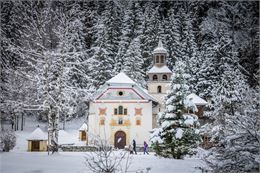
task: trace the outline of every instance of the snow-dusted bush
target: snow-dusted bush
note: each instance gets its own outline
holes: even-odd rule
[[[16,144],[16,137],[13,131],[12,131],[6,130],[8,131],[2,131],[1,135],[0,136],[0,141],[1,147],[4,152],[8,152],[12,149],[13,149]]]
[[[96,144],[98,148],[98,151],[92,152],[87,154],[85,158],[86,162],[86,165],[92,172],[97,173],[101,173],[99,172],[106,173],[113,173],[115,172],[126,173],[131,164],[132,158],[127,151],[123,150],[117,151],[113,151],[113,149],[111,145],[105,140],[103,140],[99,139]]]
[[[94,137],[95,142],[95,146],[98,150],[96,151],[87,153],[85,158],[86,162],[86,167],[95,173],[126,173],[130,172],[141,173],[148,173],[151,171],[151,167],[142,168],[137,170],[129,170],[131,166],[133,157],[131,156],[129,151],[125,150],[114,150],[107,140],[103,140],[98,137]]]
[[[228,105],[233,105],[228,107],[226,102],[225,108],[221,103],[225,103],[224,101],[218,103],[221,107],[219,113],[224,112],[225,117],[223,119],[220,114],[219,114],[214,123],[211,133],[216,135],[212,135],[213,139],[217,139],[216,144],[213,148],[210,149],[208,155],[204,159],[212,169],[216,172],[229,172],[233,173],[240,172],[255,172],[259,171],[260,159],[259,160],[260,136],[259,129],[260,125],[259,116],[258,90],[252,90],[244,90],[240,96],[244,95],[243,99],[236,101],[235,99]],[[237,85],[242,83],[242,80],[237,81]],[[234,113],[232,115],[232,110],[229,109],[233,107]],[[221,96],[224,98],[224,95]]]

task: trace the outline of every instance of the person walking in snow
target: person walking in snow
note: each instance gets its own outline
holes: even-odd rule
[[[146,141],[144,141],[144,154],[147,153],[145,154],[149,154],[148,151],[148,143],[147,145]]]
[[[136,142],[133,138],[133,150],[135,153],[136,154],[137,154],[136,149]]]

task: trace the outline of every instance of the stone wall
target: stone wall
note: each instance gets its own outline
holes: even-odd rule
[[[62,145],[64,146],[60,146],[61,150],[64,152],[89,152],[98,151],[98,148],[94,146],[78,146]],[[143,147],[141,147],[137,146],[136,148],[137,152],[143,152]],[[148,152],[153,152],[151,147],[149,147]],[[128,151],[130,150],[126,148],[125,150]]]
[[[64,146],[66,145],[60,147],[63,152],[86,152],[97,151],[97,148],[93,146]]]

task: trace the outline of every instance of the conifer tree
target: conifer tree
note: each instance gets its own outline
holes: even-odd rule
[[[189,91],[187,80],[190,76],[186,74],[184,70],[185,66],[183,62],[177,60],[176,65],[175,74],[172,80],[170,93],[166,96],[166,108],[164,112],[159,113],[159,117],[158,121],[160,127],[154,130],[153,134],[151,136],[152,145],[158,155],[165,157],[172,157],[178,159],[182,158],[186,154],[192,154],[192,148],[196,147],[200,139],[199,135],[199,131],[197,128],[199,125],[198,121],[198,117],[192,113],[197,109],[195,105],[191,100],[187,100],[186,97],[188,95]]]
[[[226,172],[230,171],[239,172],[256,171],[259,167],[259,161],[256,160],[260,146],[258,129],[259,123],[259,118],[257,117],[258,111],[258,103],[256,103],[257,97],[254,90],[249,90],[244,78],[238,68],[234,67],[227,62],[225,62],[221,68],[224,70],[218,85],[214,87],[213,93],[214,97],[214,110],[215,120],[212,125],[211,131],[212,139],[215,143],[215,146],[210,150],[210,154],[206,158],[206,160],[213,169],[218,172]]]
[[[124,64],[124,68],[123,70],[127,75],[128,73],[129,77],[133,79],[138,83],[144,87],[145,85],[145,79],[144,81],[145,74],[142,68],[144,62],[142,57],[141,54],[140,44],[140,40],[138,37],[134,39],[133,40],[130,44],[125,56]]]

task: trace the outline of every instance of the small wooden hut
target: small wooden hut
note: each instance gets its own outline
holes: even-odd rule
[[[196,106],[198,110],[198,111],[194,113],[200,118],[203,117],[204,109],[206,107],[204,106],[208,104],[206,100],[205,102],[205,100],[201,98],[197,95],[193,93],[187,96],[187,98],[191,100]]]
[[[85,122],[79,129],[79,137],[80,141],[88,141],[87,126],[87,125]]]
[[[39,127],[35,129],[30,135],[27,139],[28,143],[28,150],[29,152],[36,151],[47,151],[47,134],[45,134]]]
[[[193,93],[187,96],[187,98],[191,100],[196,106],[197,107],[197,111],[195,112],[194,113],[198,116],[200,124],[203,125],[204,125],[210,122],[210,118],[209,120],[208,117],[204,116],[204,109],[208,102],[197,95]],[[207,132],[211,130],[207,128],[206,127],[205,125],[203,129],[206,131],[201,132],[203,141],[202,146],[204,148],[208,148],[212,147],[213,144],[214,143],[210,142],[211,136]]]

